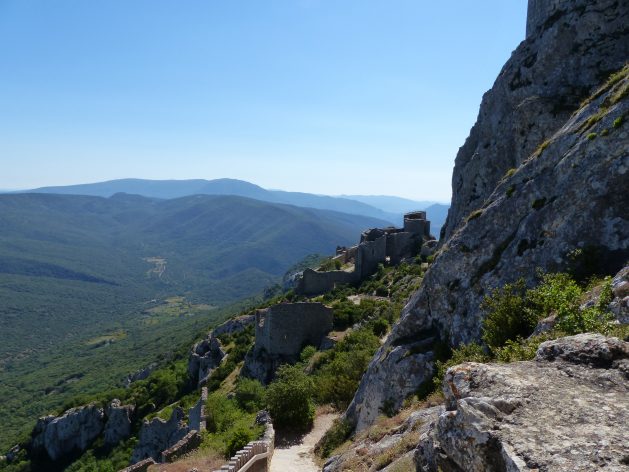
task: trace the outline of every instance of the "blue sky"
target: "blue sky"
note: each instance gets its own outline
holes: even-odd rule
[[[328,194],[390,194],[419,199],[449,201],[451,173],[455,156],[476,118],[482,94],[490,88],[506,59],[524,37],[527,0],[500,0],[433,2],[418,0],[217,0],[191,1],[131,0],[0,0],[0,188],[19,188],[89,182],[128,177],[167,179],[231,177],[251,181],[265,187]]]

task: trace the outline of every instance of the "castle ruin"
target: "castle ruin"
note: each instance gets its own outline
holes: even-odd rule
[[[293,363],[297,361],[302,350],[307,345],[312,345],[318,348],[326,334],[332,330],[333,322],[333,313],[332,309],[320,303],[300,302],[302,303],[281,303],[268,308],[256,311],[255,318],[255,343],[253,349],[247,354],[242,371],[243,376],[257,379],[265,384],[272,380],[275,371],[279,365],[286,363]]]
[[[379,264],[399,264],[403,259],[415,256],[420,253],[423,242],[434,238],[430,234],[430,222],[426,218],[426,212],[421,211],[404,214],[404,223],[403,228],[388,227],[382,229],[378,228],[370,229],[362,233],[359,244],[350,248],[337,248],[337,253],[334,259],[344,264],[354,261],[353,271],[339,270],[320,272],[309,268],[304,271],[296,286],[296,293],[309,296],[328,292],[338,285],[349,284],[357,284],[377,271]]]

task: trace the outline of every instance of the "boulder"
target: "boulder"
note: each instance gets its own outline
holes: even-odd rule
[[[39,419],[32,433],[31,449],[34,455],[46,454],[51,460],[56,461],[68,455],[85,451],[103,430],[105,418],[103,409],[94,404],[90,404],[85,406],[69,409],[61,417],[49,416]]]
[[[447,471],[485,472],[537,470],[559,472],[594,470],[616,471],[627,470],[629,461],[629,343],[595,334],[585,334],[546,342],[540,346],[535,361],[495,364],[465,363],[448,369],[444,381],[446,409],[422,436],[415,454],[417,470],[426,472]]]
[[[107,420],[103,434],[105,445],[112,446],[118,444],[119,442],[128,438],[131,434],[131,420],[134,409],[134,405],[122,405],[119,399],[114,399],[109,405],[106,412]]]

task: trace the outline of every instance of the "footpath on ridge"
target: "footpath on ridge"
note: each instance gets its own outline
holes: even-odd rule
[[[317,472],[321,470],[321,467],[317,466],[314,460],[314,448],[316,444],[331,426],[333,422],[339,415],[335,413],[328,413],[317,416],[315,419],[313,429],[307,434],[293,443],[282,445],[281,441],[276,441],[274,453],[271,462],[270,472],[284,472],[294,470],[298,470],[301,472]]]

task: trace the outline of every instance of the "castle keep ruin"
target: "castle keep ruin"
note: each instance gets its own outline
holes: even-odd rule
[[[271,380],[276,369],[280,365],[286,363],[293,363],[298,360],[302,349],[307,345],[319,346],[326,334],[332,330],[333,316],[333,310],[320,303],[283,303],[261,310],[257,310],[255,317],[255,343],[253,349],[247,354],[242,371],[243,375],[249,377],[257,379],[266,384]]]
[[[321,294],[331,290],[338,285],[358,283],[376,272],[379,264],[398,264],[405,258],[416,256],[420,252],[423,242],[434,238],[430,234],[430,223],[427,219],[424,210],[405,214],[403,228],[390,227],[369,229],[361,234],[360,244],[350,248],[338,248],[335,259],[345,263],[354,261],[354,271],[337,270],[321,272],[307,268],[303,273],[297,284],[295,291],[299,294],[308,296]]]

